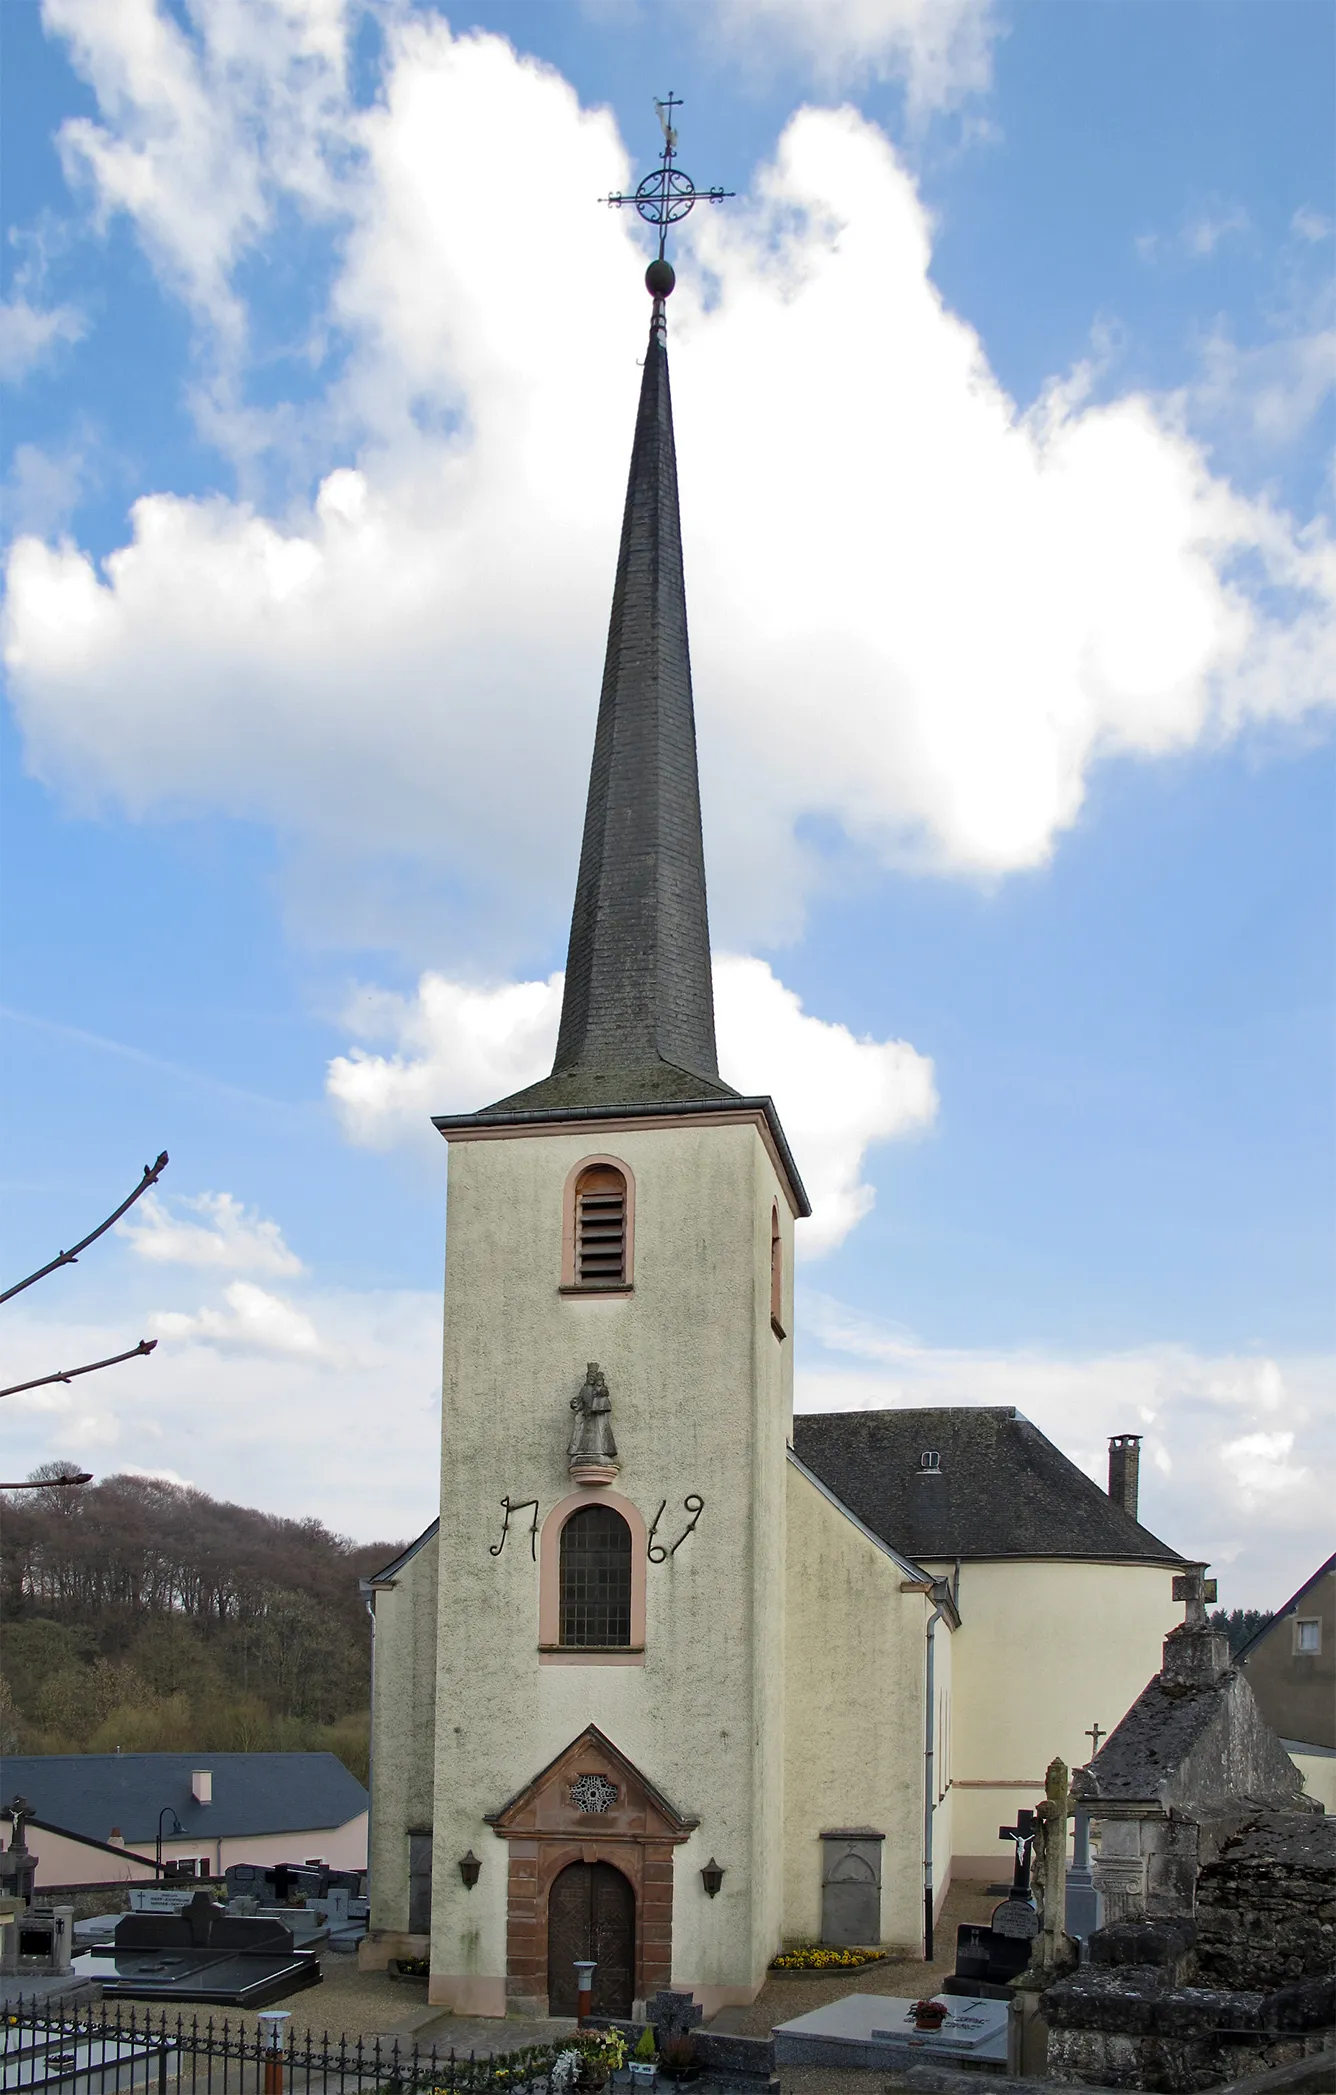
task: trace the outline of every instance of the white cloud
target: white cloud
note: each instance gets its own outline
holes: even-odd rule
[[[139,1256],[152,1261],[263,1272],[276,1277],[297,1275],[304,1269],[301,1259],[288,1247],[278,1224],[247,1211],[231,1194],[207,1192],[195,1198],[180,1199],[174,1204],[207,1217],[206,1224],[184,1221],[173,1215],[169,1204],[150,1191],[118,1228]]]
[[[191,5],[189,27],[151,0],[125,0],[110,9],[103,0],[43,0],[43,25],[65,41],[71,61],[96,94],[102,120],[70,118],[57,139],[68,178],[90,184],[100,216],[129,212],[147,251],[167,281],[235,349],[245,331],[246,311],[232,280],[237,264],[271,228],[279,199],[286,194],[315,212],[333,209],[337,184],[329,156],[346,113],[344,69],[348,23],[345,0],[212,0],[208,8]]]
[[[356,114],[341,99],[336,7],[239,0],[199,14],[194,44],[149,11],[50,0],[100,98],[99,141],[76,140],[105,207],[128,210],[158,266],[226,333],[238,259],[268,210],[343,211],[327,313],[349,355],[318,406],[347,463],[281,516],[236,501],[147,493],[132,510],[133,537],[100,567],[75,547],[23,538],[10,553],[6,640],[12,690],[31,766],[72,795],[147,809],[208,807],[267,822],[345,879],[386,855],[469,896],[467,942],[494,967],[558,931],[568,903],[637,376],[639,255],[628,216],[589,208],[629,172],[608,114],[583,112],[567,83],[488,34],[454,38],[435,14],[390,19],[383,98]],[[1056,381],[1028,414],[997,383],[976,334],[945,307],[930,274],[931,225],[909,175],[881,134],[848,109],[797,115],[747,201],[694,219],[674,304],[673,353],[714,920],[730,943],[773,942],[797,929],[806,892],[825,876],[803,835],[834,826],[862,853],[988,876],[1042,862],[1080,812],[1092,766],[1113,752],[1153,757],[1331,703],[1330,636],[1336,577],[1328,541],[1215,477],[1173,406],[1136,394],[1098,404]],[[561,265],[536,271],[531,197],[540,189],[563,226]],[[233,146],[251,171],[225,176],[200,240],[199,281],[181,276],[219,155]]]
[[[938,1108],[931,1061],[903,1042],[858,1038],[845,1027],[805,1013],[800,999],[759,959],[720,954],[714,964],[720,1073],[743,1093],[773,1095],[815,1211],[797,1239],[803,1256],[817,1256],[836,1247],[873,1205],[875,1191],[861,1178],[866,1152],[873,1144],[929,1127]],[[330,1063],[326,1087],[352,1140],[379,1146],[403,1140],[427,1140],[430,1113],[472,1110],[545,1075],[556,1043],[563,977],[480,990],[428,973],[412,998],[367,991],[348,1010],[348,1022],[364,1038],[393,1042],[389,1055],[356,1047]]]
[[[0,381],[17,385],[43,365],[57,347],[80,340],[87,326],[83,317],[73,306],[63,305],[42,309],[33,305],[20,293],[8,301],[0,302]]]
[[[1311,207],[1302,206],[1292,215],[1291,230],[1299,239],[1311,244],[1330,238],[1333,230],[1332,220]]]
[[[757,64],[772,63],[777,56],[799,61],[827,91],[876,79],[904,79],[911,114],[955,106],[968,95],[986,89],[991,79],[991,45],[999,27],[990,0],[838,0],[718,0],[714,23]]]
[[[1118,1431],[1143,1434],[1140,1513],[1147,1527],[1186,1555],[1203,1557],[1215,1566],[1226,1606],[1276,1606],[1330,1553],[1330,1498],[1336,1462],[1336,1421],[1329,1397],[1336,1361],[1322,1357],[1210,1356],[1180,1345],[1161,1344],[1090,1355],[1060,1355],[1040,1348],[1009,1350],[937,1348],[809,1292],[799,1305],[799,1328],[819,1340],[825,1357],[800,1357],[796,1404],[803,1411],[972,1405],[1015,1405],[1101,1485],[1107,1480],[1107,1436]]]
[[[118,1466],[118,1473],[135,1477],[150,1481],[161,1481],[186,1490],[195,1490],[200,1488],[192,1479],[185,1477],[170,1469],[162,1468],[146,1468],[130,1463],[122,1463]]]
[[[798,996],[779,981],[761,959],[722,955],[716,967],[716,1009],[721,1073],[740,1090],[773,1095],[814,1210],[795,1240],[802,1258],[819,1256],[837,1247],[874,1205],[875,1189],[861,1177],[868,1149],[879,1142],[922,1132],[934,1122],[938,1105],[932,1061],[901,1040],[877,1041],[806,1013]]]
[[[158,1335],[178,1340],[194,1340],[226,1350],[273,1355],[296,1354],[321,1355],[326,1349],[309,1314],[252,1282],[235,1281],[224,1290],[225,1309],[207,1306],[194,1313],[160,1311],[151,1318],[152,1327]]]
[[[1246,209],[1239,203],[1216,198],[1186,211],[1173,233],[1150,232],[1137,237],[1134,244],[1140,258],[1150,264],[1168,264],[1209,260],[1224,243],[1248,238],[1253,232],[1252,221]]]
[[[441,1303],[437,1293],[310,1291],[296,1315],[315,1335],[315,1345],[280,1341],[299,1337],[302,1326],[256,1304],[213,1311],[223,1330],[205,1330],[190,1316],[164,1330],[153,1356],[57,1389],[5,1401],[7,1459],[16,1478],[55,1456],[76,1456],[101,1474],[123,1471],[192,1481],[217,1497],[292,1517],[311,1515],[361,1539],[407,1537],[420,1531],[437,1512]],[[6,1326],[6,1355],[17,1379],[48,1370],[54,1359],[88,1360],[124,1350],[126,1327],[152,1322],[137,1297],[108,1320],[71,1327],[65,1316],[20,1313]],[[131,1268],[131,1282],[158,1284],[161,1274]]]
[[[433,973],[424,974],[413,996],[373,990],[361,990],[345,1012],[345,1022],[361,1039],[393,1042],[393,1052],[383,1056],[358,1045],[329,1064],[326,1087],[350,1140],[373,1147],[429,1138],[432,1113],[468,1112],[526,1086],[550,1069],[560,1015],[563,976],[559,971],[547,980],[482,988],[454,982]]]
[[[1242,436],[1270,455],[1302,439],[1320,414],[1336,385],[1336,327],[1326,326],[1292,334],[1247,349],[1237,346],[1223,328],[1217,328],[1202,346],[1200,373],[1187,395],[1196,426],[1226,430],[1236,441]]]

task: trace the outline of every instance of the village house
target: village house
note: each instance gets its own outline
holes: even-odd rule
[[[1243,1647],[1238,1660],[1266,1721],[1285,1746],[1303,1776],[1308,1794],[1321,1802],[1329,1813],[1336,1813],[1336,1554],[1332,1555]]]
[[[43,1892],[63,1887],[152,1880],[160,1864],[175,1877],[220,1878],[230,1864],[321,1861],[336,1870],[366,1868],[368,1792],[333,1753],[323,1752],[259,1752],[251,1753],[118,1753],[4,1756],[2,1771],[6,1809],[20,1796],[29,1808],[25,1845],[37,1860],[36,1887]]]

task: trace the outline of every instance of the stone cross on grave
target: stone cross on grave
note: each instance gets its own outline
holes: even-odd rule
[[[647,2019],[654,2028],[660,2050],[671,2039],[687,2035],[703,2021],[704,2009],[695,2002],[692,1993],[683,1991],[661,1990],[648,2002]]]
[[[1172,1599],[1185,1603],[1185,1627],[1203,1629],[1206,1625],[1206,1604],[1215,1604],[1217,1599],[1217,1580],[1204,1577],[1204,1567],[1198,1565],[1182,1575],[1175,1575],[1172,1584]]]
[[[1095,1720],[1091,1727],[1087,1728],[1084,1735],[1092,1737],[1092,1760],[1098,1755],[1101,1739],[1108,1736],[1107,1732]]]
[[[1046,1983],[1076,1962],[1076,1946],[1065,1931],[1067,1829],[1069,1808],[1068,1768],[1060,1758],[1052,1760],[1046,1774],[1045,1798],[1036,1811],[1035,1859],[1041,1930],[1031,1954],[1031,1969],[1044,1975]]]

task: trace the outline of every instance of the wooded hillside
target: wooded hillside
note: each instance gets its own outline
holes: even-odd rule
[[[201,1491],[122,1474],[83,1489],[34,1488],[4,1495],[0,1518],[0,1752],[333,1749],[360,1779],[366,1780],[371,1627],[356,1582],[394,1557],[402,1543],[354,1545],[313,1520],[290,1520],[213,1499]]]

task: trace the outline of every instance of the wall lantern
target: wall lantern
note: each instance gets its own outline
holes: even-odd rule
[[[709,1861],[700,1871],[703,1887],[709,1897],[714,1898],[721,1888],[724,1869],[712,1856]]]
[[[478,1881],[481,1869],[481,1862],[470,1850],[459,1862],[459,1868],[462,1880],[466,1888],[472,1889]]]

